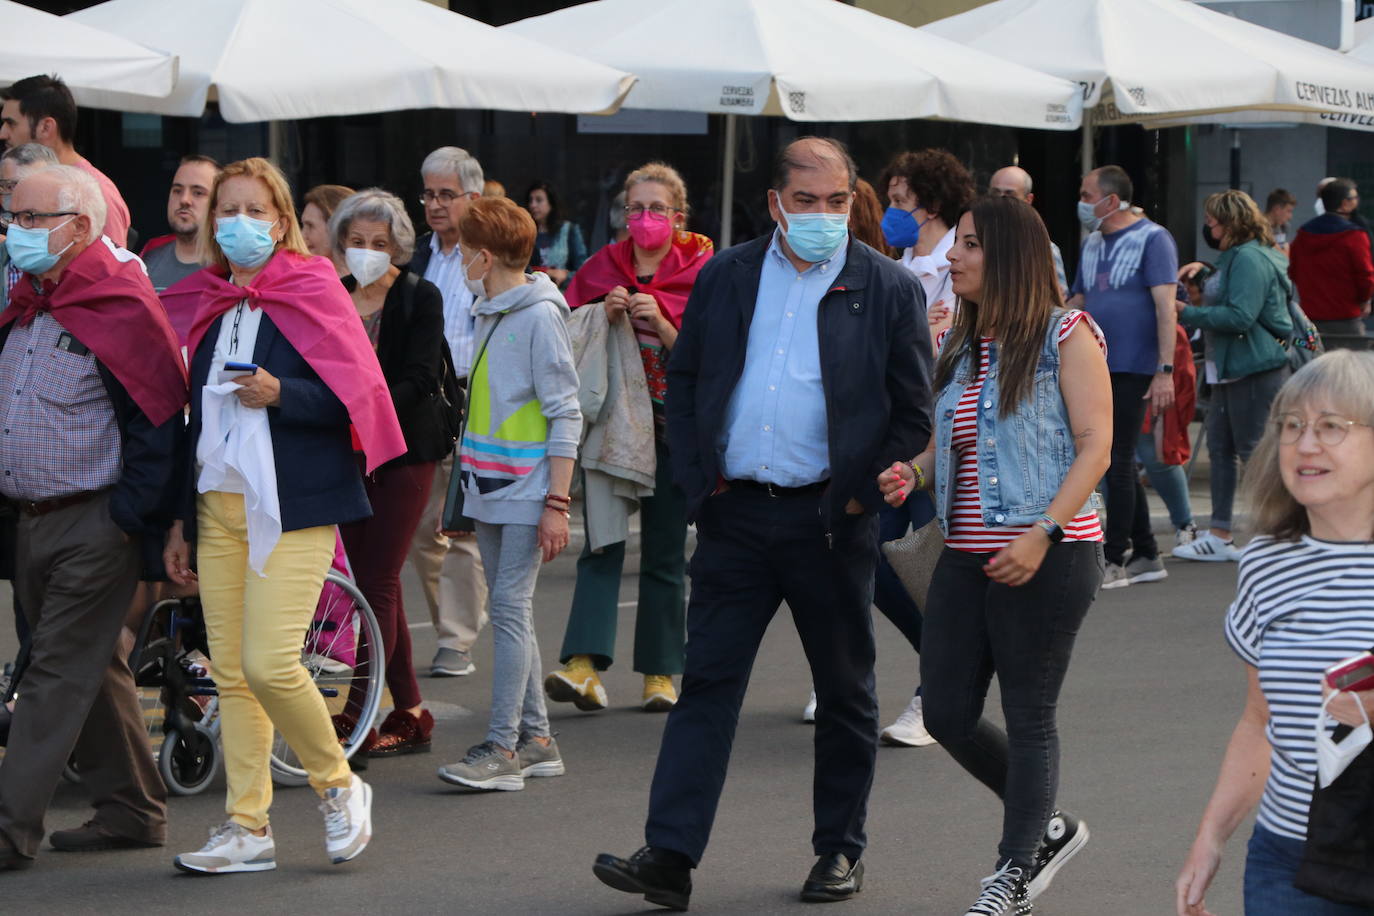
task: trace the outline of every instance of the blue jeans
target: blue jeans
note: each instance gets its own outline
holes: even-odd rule
[[[1183,466],[1166,464],[1156,458],[1154,444],[1154,431],[1141,434],[1137,446],[1137,458],[1144,467],[1149,478],[1151,485],[1167,508],[1174,529],[1182,529],[1193,523],[1193,519],[1186,472]]]
[[[1372,916],[1374,908],[1333,902],[1297,889],[1292,883],[1302,856],[1305,843],[1301,841],[1279,835],[1257,824],[1249,841],[1244,878],[1245,916]]]
[[[494,645],[492,698],[487,741],[513,751],[521,737],[548,737],[550,733],[541,681],[540,658],[532,617],[532,600],[541,563],[537,525],[491,524],[477,521],[476,536],[488,585],[489,613]]]

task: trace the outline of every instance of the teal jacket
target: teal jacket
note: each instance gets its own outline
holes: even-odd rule
[[[1287,353],[1279,338],[1291,338],[1292,326],[1287,304],[1292,289],[1287,274],[1288,259],[1277,250],[1252,240],[1222,253],[1216,266],[1220,279],[1215,301],[1205,306],[1188,306],[1181,311],[1179,318],[1185,325],[1203,329],[1208,335],[1211,353],[1220,379],[1235,379],[1274,369],[1287,364]]]

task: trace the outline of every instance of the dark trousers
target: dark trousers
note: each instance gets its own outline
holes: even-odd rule
[[[686,501],[680,489],[673,485],[670,460],[664,443],[658,443],[654,494],[640,501],[641,547],[633,670],[643,674],[681,674],[684,656]],[[574,655],[590,655],[599,671],[610,668],[614,660],[620,586],[627,545],[621,541],[593,554],[586,543],[577,563],[577,576],[569,618],[559,658],[564,664]]]
[[[345,548],[357,584],[373,610],[381,630],[387,686],[397,709],[409,709],[420,705],[422,701],[414,669],[410,634],[404,610],[400,576],[414,534],[428,501],[435,474],[435,463],[424,463],[383,468],[364,478],[367,494],[374,515],[369,519],[340,526]],[[364,688],[359,684],[354,686],[360,693]]]
[[[961,766],[1004,800],[1004,823],[998,855],[1028,866],[1054,808],[1058,782],[1059,748],[1055,711],[1076,635],[1103,577],[1101,546],[1094,542],[1065,542],[1051,547],[1035,576],[1025,585],[1012,587],[992,582],[982,568],[992,554],[944,549],[934,573],[926,607],[921,668],[925,725]],[[1005,732],[981,717],[993,673],[998,679],[1006,728]]]
[[[878,724],[873,671],[875,650],[870,612],[877,548],[874,516],[839,517],[832,524],[833,546],[828,546],[816,494],[775,498],[757,491],[738,489],[707,499],[697,518],[698,543],[689,568],[692,579],[685,669],[679,701],[668,715],[651,790],[645,834],[648,845],[674,850],[698,862],[706,846],[724,781],[740,709],[760,642],[781,601],[787,602],[809,663],[818,700],[813,791],[815,825],[812,840],[816,855],[838,852],[857,860],[866,845],[864,826],[876,755]]]
[[[32,634],[32,651],[16,706],[0,780],[0,833],[22,856],[35,857],[44,834],[44,817],[62,771],[74,750],[99,823],[115,833],[152,843],[165,840],[165,789],[151,755],[146,727],[121,634],[140,571],[138,541],[128,539],[110,518],[107,495],[40,516],[20,518],[15,586]]]
[[[1267,422],[1270,405],[1291,372],[1286,365],[1278,368],[1243,377],[1232,382],[1212,385],[1211,402],[1205,418],[1205,423],[1211,468],[1209,482],[1212,504],[1210,526],[1226,530],[1231,530],[1234,499],[1239,479],[1239,467],[1248,460],[1263,434]]]
[[[1104,549],[1107,562],[1122,565],[1128,547],[1135,557],[1155,558],[1158,554],[1158,548],[1151,527],[1145,492],[1136,470],[1136,450],[1148,403],[1146,396],[1153,376],[1134,373],[1111,373],[1113,400],[1113,435],[1109,468],[1106,477],[1106,523]]]

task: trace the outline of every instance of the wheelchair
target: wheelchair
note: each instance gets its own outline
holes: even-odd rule
[[[129,661],[142,700],[151,745],[169,793],[190,796],[206,789],[222,766],[218,693],[209,674],[209,652],[199,598],[185,597],[158,600],[143,617]],[[346,757],[351,757],[362,745],[378,713],[384,681],[381,629],[366,599],[345,572],[332,568],[326,576],[319,604],[302,646],[301,661],[326,702]],[[280,786],[307,785],[307,773],[279,733],[274,735],[270,763],[273,783]]]

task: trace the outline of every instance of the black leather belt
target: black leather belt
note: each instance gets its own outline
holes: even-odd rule
[[[829,479],[797,487],[783,487],[770,483],[744,479],[739,480],[730,480],[724,481],[730,489],[737,489],[764,493],[773,498],[781,498],[801,496],[820,492],[829,485]]]
[[[95,491],[87,491],[48,500],[36,501],[16,501],[16,505],[22,514],[30,516],[39,516],[84,503],[106,492],[106,488]]]

